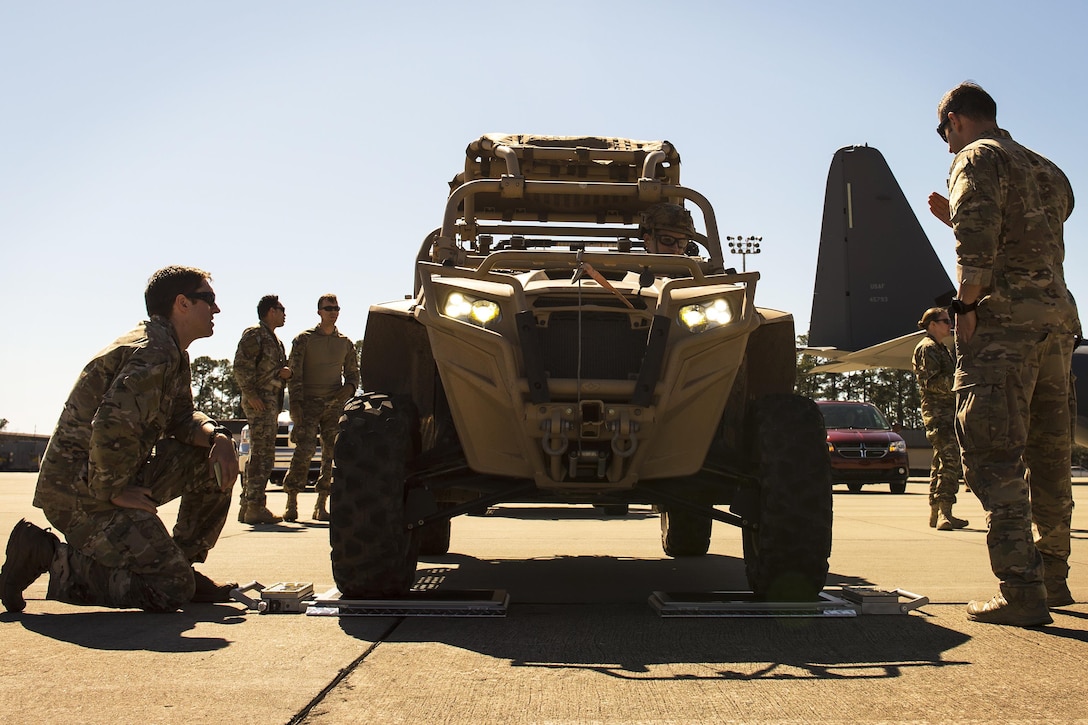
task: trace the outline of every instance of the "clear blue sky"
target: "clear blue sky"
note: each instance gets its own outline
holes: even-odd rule
[[[259,296],[277,292],[289,310],[283,340],[316,323],[316,299],[325,290],[339,293],[343,333],[361,339],[368,305],[411,292],[412,260],[424,236],[439,224],[448,181],[462,166],[464,146],[484,132],[608,135],[671,140],[682,154],[684,183],[711,198],[724,234],[762,235],[764,252],[748,262],[762,273],[757,302],[796,314],[798,333],[808,329],[825,182],[832,155],[841,146],[867,143],[883,152],[947,268],[953,264],[951,235],[925,210],[928,193],[943,189],[951,156],[935,134],[937,102],[944,91],[966,78],[979,82],[998,99],[1000,125],[1062,166],[1083,198],[1088,200],[1088,150],[1084,135],[1087,6],[1080,2],[740,2],[733,0],[372,3],[280,0],[156,2],[51,0],[0,4],[0,249],[0,414],[14,431],[49,433],[80,369],[95,352],[145,317],[141,292],[151,271],[171,263],[209,269],[222,307],[214,337],[194,342],[189,355],[232,359],[238,336],[254,319]],[[1067,224],[1067,273],[1080,299],[1088,261],[1083,208]]]

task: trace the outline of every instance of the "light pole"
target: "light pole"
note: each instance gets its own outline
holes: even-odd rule
[[[725,237],[727,238],[730,253],[742,255],[742,272],[746,272],[746,259],[748,255],[761,253],[760,244],[762,237],[753,236],[743,237],[738,235],[737,237],[729,236]]]

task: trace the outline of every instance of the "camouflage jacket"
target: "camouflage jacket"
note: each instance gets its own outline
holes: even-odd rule
[[[100,352],[85,366],[66,402],[43,459],[33,502],[39,508],[101,510],[112,508],[111,499],[133,482],[159,439],[170,437],[189,444],[204,434],[201,427],[212,419],[194,410],[189,357],[179,346],[172,324],[163,317],[153,316]]]
[[[1065,174],[1051,161],[1015,142],[1006,130],[994,129],[961,150],[953,161],[949,181],[951,219],[956,239],[958,282],[982,286],[983,291],[977,312],[980,325],[994,325],[1012,329],[1071,332],[1078,326],[1077,310],[1067,288],[1063,268],[1065,254],[1063,225],[1074,207],[1073,191]]]
[[[287,364],[286,352],[282,343],[271,328],[262,322],[245,330],[238,344],[233,366],[234,377],[244,397],[249,399],[277,394],[282,390],[283,382],[279,375],[279,370]]]
[[[289,361],[292,375],[287,384],[292,410],[301,410],[300,406],[307,396],[325,398],[337,394],[345,383],[357,388],[360,380],[359,362],[355,347],[351,340],[336,330],[330,335],[324,335],[317,326],[298,334],[293,340]],[[307,355],[310,345],[322,346],[322,355]]]
[[[920,392],[922,417],[925,428],[929,430],[938,426],[953,425],[955,416],[955,394],[952,390],[956,364],[953,355],[944,344],[927,334],[922,339],[915,348],[913,355],[913,368]]]

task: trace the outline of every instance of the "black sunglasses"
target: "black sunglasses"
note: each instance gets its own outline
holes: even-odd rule
[[[958,112],[950,108],[946,110],[944,118],[938,126],[936,130],[940,138],[947,143],[947,128],[951,122],[947,115],[950,113],[956,113]]]
[[[675,236],[666,234],[656,234],[655,237],[659,246],[678,248],[687,244],[688,238]]]
[[[190,299],[203,301],[210,306],[215,306],[215,294],[211,292],[193,292],[191,293],[186,293],[185,296]]]
[[[334,306],[330,305],[328,306],[324,306],[319,309],[327,312],[340,311],[341,308],[338,306]]]

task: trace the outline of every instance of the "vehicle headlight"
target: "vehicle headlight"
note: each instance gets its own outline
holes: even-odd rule
[[[486,328],[490,323],[501,319],[501,311],[499,305],[491,300],[474,298],[459,292],[452,292],[447,296],[443,310],[446,316]]]
[[[906,452],[906,445],[904,441],[900,440],[901,441],[894,441],[890,443],[888,448],[890,452]]]
[[[730,323],[733,319],[733,312],[725,298],[716,298],[705,302],[686,305],[680,308],[678,315],[678,322],[691,332],[698,333]]]

